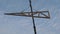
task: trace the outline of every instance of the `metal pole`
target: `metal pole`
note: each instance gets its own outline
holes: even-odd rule
[[[30,6],[30,8],[32,13],[31,16],[32,14],[33,26],[34,30],[34,34],[38,34],[36,32],[36,28],[34,20],[33,13],[31,2],[31,0],[29,0]]]

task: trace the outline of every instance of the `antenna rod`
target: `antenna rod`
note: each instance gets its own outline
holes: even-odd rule
[[[30,6],[30,8],[32,13],[31,16],[32,14],[33,26],[34,30],[34,34],[38,34],[36,32],[36,28],[34,20],[33,13],[31,2],[31,0],[29,0]]]

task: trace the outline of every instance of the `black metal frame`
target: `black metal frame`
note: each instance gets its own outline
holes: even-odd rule
[[[5,13],[3,14],[8,15],[19,16],[23,16],[32,17],[33,25],[34,30],[34,34],[37,34],[36,29],[34,18],[46,18],[50,19],[50,15],[48,11],[39,11],[33,12],[31,2],[31,0],[29,0],[30,5],[29,3],[31,11],[32,12],[27,12],[15,13]],[[37,16],[33,16],[36,14],[39,14]],[[40,16],[40,14],[44,15],[45,16]],[[47,15],[43,13],[48,13],[48,15]]]

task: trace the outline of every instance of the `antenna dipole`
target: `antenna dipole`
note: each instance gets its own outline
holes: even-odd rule
[[[31,12],[33,22],[34,34],[37,34],[36,29],[35,23],[33,15],[32,4],[31,5],[31,0],[29,0],[30,6],[31,11],[32,13]]]
[[[40,11],[34,12],[33,11],[32,6],[31,2],[32,4],[31,0],[29,0],[29,4],[31,12],[27,12],[15,13],[4,13],[4,15],[10,15],[19,16],[23,16],[32,17],[33,24],[34,34],[37,34],[36,28],[35,24],[34,17],[39,18],[46,18],[50,19],[50,15],[48,11],[42,11],[38,12]],[[47,15],[43,13],[48,13],[48,15]],[[37,14],[37,16],[33,16],[36,14]],[[40,16],[40,14],[41,14],[41,15]],[[41,16],[42,15],[44,16]]]

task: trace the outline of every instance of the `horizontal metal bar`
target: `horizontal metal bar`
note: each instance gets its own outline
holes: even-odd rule
[[[23,15],[11,14],[4,14],[7,15],[17,16],[21,16],[32,17],[31,15]],[[32,16],[35,18],[49,18],[51,17],[47,17],[37,16]]]

